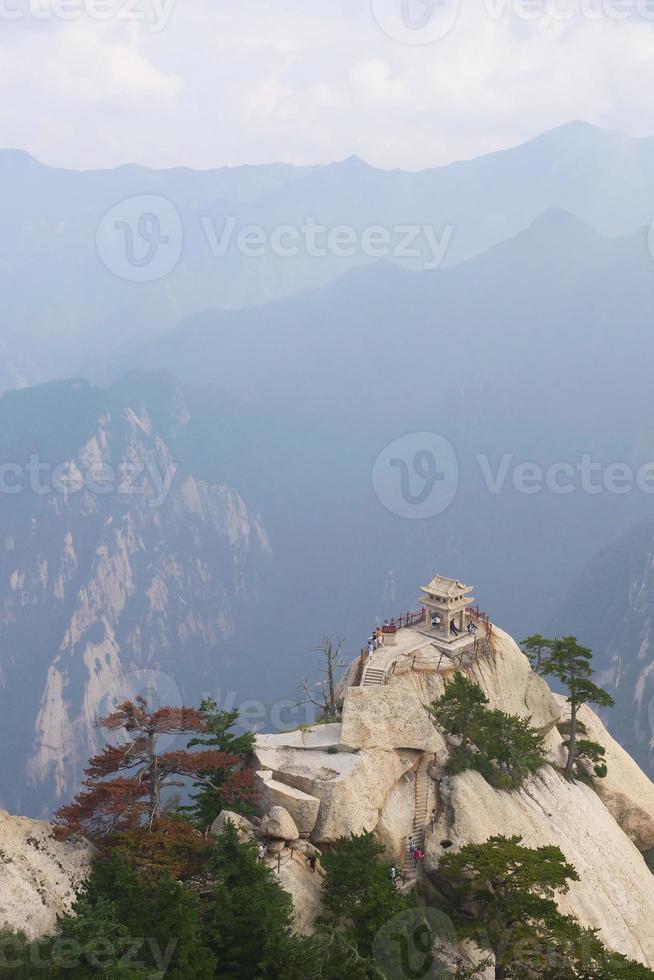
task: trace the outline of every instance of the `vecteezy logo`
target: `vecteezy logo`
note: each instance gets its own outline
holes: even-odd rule
[[[103,263],[113,274],[125,280],[135,282],[153,282],[169,274],[176,266],[182,254],[183,242],[183,229],[180,215],[174,204],[165,198],[157,195],[143,195],[127,199],[114,206],[102,219],[97,229],[96,240],[97,251]]]
[[[427,519],[442,513],[452,502],[458,489],[458,461],[451,443],[442,436],[435,433],[413,433],[394,441],[381,452],[373,465],[372,476],[373,487],[380,502],[392,513],[408,519]]]
[[[445,37],[454,27],[459,13],[459,0],[371,0],[371,4],[373,15],[378,24],[387,35],[396,40],[409,45],[423,45],[433,43]]]
[[[433,908],[426,907],[408,910],[393,917],[380,930],[375,937],[373,945],[373,956],[378,972],[387,980],[444,980],[452,974],[437,952],[439,946],[457,944],[457,935],[451,920],[442,912]]]

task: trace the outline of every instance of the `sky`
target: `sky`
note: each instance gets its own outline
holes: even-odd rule
[[[649,96],[654,84],[654,0],[308,0],[0,0],[0,146],[24,149],[46,164],[75,168],[111,167],[134,162],[155,167],[186,166],[201,168],[283,160],[297,164],[328,162],[356,154],[379,167],[417,170],[503,148],[576,118],[635,135],[654,134],[654,107]]]

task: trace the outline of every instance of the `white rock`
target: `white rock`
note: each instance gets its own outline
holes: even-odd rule
[[[442,740],[430,719],[422,703],[413,691],[403,686],[365,687],[350,688],[345,699],[341,737],[343,744],[355,749],[415,749],[434,753],[442,749]]]
[[[0,928],[7,927],[25,932],[30,938],[37,938],[48,933],[55,927],[57,917],[70,911],[77,890],[89,872],[93,855],[93,847],[85,842],[60,842],[53,839],[51,825],[45,822],[12,817],[0,810]]]
[[[275,749],[283,747],[312,749],[317,748],[339,747],[341,742],[341,723],[331,723],[323,725],[317,725],[308,729],[296,729],[290,732],[273,734],[262,734],[257,736],[257,747],[263,749]]]
[[[651,911],[654,906],[654,878],[640,853],[623,832],[594,791],[583,783],[570,783],[550,767],[546,767],[520,790],[511,792],[494,790],[477,772],[469,772],[443,780],[441,784],[442,806],[434,834],[428,836],[426,848],[426,868],[434,870],[441,855],[440,841],[448,839],[457,847],[469,842],[481,843],[494,835],[521,835],[525,846],[558,845],[580,875],[580,882],[571,882],[569,894],[560,897],[559,904],[562,912],[576,916],[583,926],[599,929],[605,945],[654,968],[654,931],[651,924]]]
[[[274,779],[271,771],[261,771],[256,773],[259,803],[263,813],[267,812],[273,806],[283,806],[291,815],[300,834],[310,834],[313,830],[317,820],[320,804],[317,798],[285,784]]]
[[[241,815],[232,811],[224,810],[218,816],[213,823],[210,831],[214,836],[218,836],[222,834],[228,821],[233,824],[239,832],[239,838],[244,839],[251,838],[255,831],[255,827],[248,819]]]
[[[298,839],[300,835],[298,828],[289,812],[284,807],[278,806],[272,806],[261,822],[260,831],[261,835],[285,841],[294,841]]]
[[[377,825],[375,829],[375,836],[386,848],[384,860],[391,861],[399,867],[403,866],[406,853],[405,839],[410,835],[413,829],[415,810],[415,775],[412,771],[404,775],[391,789],[382,807]]]
[[[595,789],[607,808],[627,835],[642,852],[654,848],[654,785],[629,755],[611,736],[597,715],[588,706],[583,706],[579,713],[579,719],[587,729],[586,737],[601,744],[606,750],[607,777],[595,780]],[[569,718],[569,707],[564,696],[557,696],[564,716]]]
[[[294,909],[293,924],[293,931],[302,935],[311,935],[321,908],[320,902],[321,894],[322,877],[318,869],[315,874],[311,872],[307,859],[297,851],[286,851],[281,862],[281,866],[277,875],[279,883],[292,896]],[[285,860],[286,853],[291,855],[290,860]],[[277,871],[275,863],[272,868]]]

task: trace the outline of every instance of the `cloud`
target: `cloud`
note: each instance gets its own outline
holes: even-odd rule
[[[303,164],[360,155],[379,167],[425,168],[501,148],[574,118],[642,134],[654,131],[653,112],[643,94],[654,84],[653,23],[635,12],[620,22],[605,13],[597,20],[584,16],[583,0],[544,0],[533,20],[521,18],[519,0],[463,0],[453,29],[434,44],[404,44],[385,33],[373,15],[372,0],[220,0],[178,0],[164,29],[155,33],[146,22],[98,21],[85,15],[69,23],[28,20],[3,23],[0,38],[0,80],[13,96],[0,104],[0,124],[7,145],[21,146],[46,162],[66,166],[111,166],[132,160],[154,166],[186,165],[202,167],[283,160]],[[567,20],[553,15],[566,2],[574,15]],[[117,11],[126,0],[113,0]]]
[[[391,69],[389,65],[380,59],[373,59],[363,62],[357,62],[350,71],[350,78],[354,91],[365,105],[382,106],[392,108],[406,105],[409,98],[409,92],[405,79],[391,76]]]

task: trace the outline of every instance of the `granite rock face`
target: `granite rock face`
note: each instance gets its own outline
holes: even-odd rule
[[[654,968],[654,932],[651,925],[651,911],[654,906],[654,879],[641,854],[623,831],[594,790],[582,783],[571,783],[550,767],[546,767],[519,790],[510,792],[494,790],[480,774],[472,771],[443,780],[440,787],[442,804],[434,833],[426,836],[426,868],[437,877],[438,862],[443,853],[441,842],[447,840],[456,848],[470,842],[480,843],[495,835],[520,835],[526,847],[557,844],[579,873],[580,881],[571,883],[569,892],[557,901],[562,912],[576,916],[583,926],[599,929],[605,945]]]
[[[416,629],[413,640],[405,634],[401,640],[411,655],[402,655],[382,686],[344,688],[343,724],[321,734],[316,730],[259,738],[255,760],[264,785],[298,790],[319,803],[317,818],[309,837],[319,847],[351,833],[373,831],[386,848],[386,861],[403,866],[407,837],[424,827],[427,856],[424,871],[436,882],[443,841],[456,848],[500,834],[521,836],[526,845],[558,844],[581,878],[560,901],[561,910],[575,915],[584,926],[598,929],[607,946],[654,968],[654,932],[649,919],[654,903],[654,879],[642,854],[653,846],[654,786],[610,736],[590,710],[581,712],[590,736],[606,746],[609,775],[592,789],[582,783],[568,783],[558,772],[565,755],[557,725],[566,714],[565,700],[555,695],[542,677],[537,676],[513,639],[495,627],[491,645],[455,662],[435,656],[428,639]],[[452,777],[445,768],[450,747],[431,722],[426,706],[441,695],[449,678],[459,669],[482,686],[491,707],[528,718],[544,734],[549,763],[517,791],[496,790],[474,771]],[[471,952],[460,945],[456,956],[466,957]],[[435,814],[433,833],[429,827],[432,810]]]
[[[297,840],[300,835],[298,828],[290,814],[284,807],[278,806],[272,806],[262,821],[261,826],[261,834],[278,840],[289,842]]]
[[[190,419],[183,394],[173,381],[146,377],[105,390],[83,382],[64,382],[6,394],[0,400],[0,458],[22,459],[25,447],[49,446],[39,478],[48,492],[25,492],[3,500],[0,529],[0,710],[6,735],[0,747],[0,805],[11,811],[46,816],[75,795],[85,763],[104,745],[95,723],[120,701],[142,694],[155,704],[199,703],[199,692],[212,690],[223,647],[235,636],[271,551],[264,531],[237,492],[227,486],[210,484],[176,461],[174,445]]]
[[[412,691],[398,685],[382,687],[352,687],[347,692],[340,742],[352,749],[380,749],[385,750],[412,749],[434,753],[442,749],[443,741],[434,727],[417,695]]]
[[[607,776],[595,781],[595,788],[606,807],[624,832],[642,853],[654,849],[654,785],[624,749],[612,737],[599,718],[588,706],[584,705],[579,712],[579,719],[586,728],[588,738],[601,744],[606,751]],[[564,697],[557,695],[564,717],[569,716],[569,708]]]
[[[256,773],[260,804],[263,810],[276,806],[283,807],[292,817],[300,835],[309,836],[315,827],[321,802],[315,797],[309,795],[293,787],[273,779],[270,770]]]
[[[57,917],[70,911],[77,890],[90,870],[93,853],[92,845],[82,842],[59,842],[52,837],[52,826],[44,822],[12,817],[0,810],[0,928],[5,927],[25,932],[29,938],[38,938],[50,932],[56,924]]]

